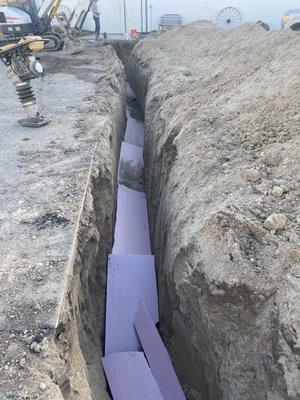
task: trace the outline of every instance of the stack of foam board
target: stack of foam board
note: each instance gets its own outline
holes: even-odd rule
[[[102,360],[104,368],[114,400],[185,400],[184,394],[172,365],[168,352],[161,339],[156,327],[159,320],[157,290],[154,257],[151,253],[151,248],[149,232],[147,204],[145,193],[135,189],[139,187],[143,174],[143,151],[144,133],[142,123],[133,119],[127,110],[127,128],[121,150],[118,178],[118,194],[114,245],[108,261],[106,323],[105,350],[105,356]]]

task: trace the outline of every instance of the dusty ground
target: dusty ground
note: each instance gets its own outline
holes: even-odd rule
[[[36,82],[36,91],[42,112],[54,118],[52,124],[37,130],[23,128],[16,122],[22,111],[11,86],[7,81],[1,103],[2,116],[1,121],[1,237],[0,245],[2,281],[1,294],[1,324],[13,329],[30,329],[34,326],[47,327],[56,326],[60,311],[61,294],[68,274],[67,264],[72,252],[73,237],[80,209],[79,205],[82,200],[82,189],[85,185],[95,144],[95,140],[90,132],[84,135],[73,129],[78,120],[77,108],[81,106],[88,93],[92,93],[94,86],[80,80],[70,74],[46,75],[43,81]],[[4,81],[4,72],[0,78]]]
[[[300,107],[300,34],[277,31],[269,34],[257,25],[247,25],[238,30],[227,33],[206,22],[189,24],[181,29],[163,34],[155,34],[140,42],[133,51],[128,68],[130,81],[144,109],[146,126],[146,168],[153,240],[159,277],[162,329],[169,344],[181,378],[190,399],[221,400],[300,400],[300,260],[298,223],[299,219],[299,155]]]
[[[44,79],[34,82],[39,105],[43,113],[53,117],[53,124],[36,130],[21,127],[16,123],[22,112],[12,88],[8,83],[4,83],[0,100],[1,117],[0,142],[0,199],[1,203],[0,226],[0,333],[0,399],[107,399],[106,386],[101,368],[103,314],[105,294],[105,271],[106,257],[111,245],[114,213],[114,203],[118,153],[124,126],[124,102],[125,84],[123,67],[110,46],[103,49],[97,47],[85,50],[85,54],[41,56],[41,61],[45,63],[49,73]],[[3,70],[0,79],[5,82]]]

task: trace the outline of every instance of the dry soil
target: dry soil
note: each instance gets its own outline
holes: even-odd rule
[[[300,36],[296,33],[279,31],[267,32],[255,24],[248,24],[235,31],[226,32],[207,22],[197,22],[169,32],[153,34],[136,45],[129,61],[129,80],[144,110],[146,129],[146,170],[153,242],[159,276],[161,325],[189,399],[232,400],[300,400],[300,294],[299,208],[299,164],[300,96]]]

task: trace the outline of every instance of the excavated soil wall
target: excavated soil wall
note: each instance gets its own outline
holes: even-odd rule
[[[206,22],[199,22],[165,33],[154,33],[135,46],[128,64],[128,78],[144,111],[146,134],[145,161],[153,245],[156,256],[160,298],[161,328],[189,399],[232,400],[298,400],[300,396],[300,279],[297,222],[297,135],[300,129],[299,98],[300,37],[296,34],[282,31],[267,33],[260,26],[250,24],[231,32],[225,32]]]
[[[112,246],[116,203],[117,185],[117,175],[120,150],[126,122],[125,109],[125,74],[122,64],[111,47],[106,47],[100,52],[99,57],[103,70],[98,79],[95,92],[89,99],[90,108],[86,119],[82,121],[84,130],[94,131],[98,138],[91,167],[89,180],[79,226],[77,247],[72,278],[70,282],[69,290],[59,327],[56,334],[57,342],[59,346],[67,339],[66,355],[70,385],[70,389],[64,399],[98,399],[105,400],[110,398],[107,392],[106,383],[101,362],[103,354],[105,317],[106,281],[106,270],[107,258]]]

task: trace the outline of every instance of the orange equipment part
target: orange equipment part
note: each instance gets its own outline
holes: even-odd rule
[[[134,39],[138,36],[138,32],[136,28],[132,28],[131,31],[131,38]]]

